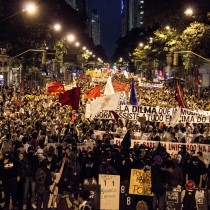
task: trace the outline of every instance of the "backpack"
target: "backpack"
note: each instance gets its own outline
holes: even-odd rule
[[[37,169],[35,176],[36,183],[41,185],[45,183],[46,179],[46,173],[42,168],[38,168],[40,169]]]
[[[195,196],[196,191],[195,190],[191,191],[186,190],[185,193],[183,200],[182,206],[183,204],[182,210],[197,210],[197,205],[196,201]]]

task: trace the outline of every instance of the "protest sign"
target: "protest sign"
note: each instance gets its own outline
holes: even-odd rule
[[[99,175],[99,184],[101,185],[100,204],[100,210],[117,210],[119,209],[120,193],[120,176],[118,175],[100,174]]]
[[[123,181],[119,184],[121,184],[120,189],[120,210],[132,210],[136,208],[134,208],[135,204],[134,199],[134,195],[129,194],[129,183],[126,179],[126,181]]]
[[[148,196],[152,196],[151,187],[151,172],[150,170],[144,171],[146,170],[135,169],[131,169],[130,183],[129,188],[129,194],[142,195]]]
[[[89,200],[90,200],[92,205],[94,208],[94,210],[100,210],[100,189],[101,189],[99,185],[84,185],[84,189],[90,191],[90,195]]]
[[[177,191],[166,191],[166,205],[168,210],[172,210],[181,209],[181,192]]]

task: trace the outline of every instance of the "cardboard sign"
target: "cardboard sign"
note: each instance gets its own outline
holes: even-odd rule
[[[149,170],[146,171],[138,169],[131,169],[130,183],[129,188],[129,194],[142,195],[148,196],[152,196],[153,195],[151,191],[151,171]]]
[[[119,209],[120,193],[120,176],[118,175],[100,174],[99,175],[99,184],[101,185],[100,204],[100,210],[117,210]]]

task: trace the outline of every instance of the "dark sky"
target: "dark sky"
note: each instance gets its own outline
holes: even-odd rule
[[[105,50],[109,58],[112,56],[116,47],[116,42],[121,36],[121,0],[93,0],[93,9],[97,9],[100,13],[101,19],[101,44]]]

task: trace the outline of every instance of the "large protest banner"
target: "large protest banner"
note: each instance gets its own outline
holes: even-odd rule
[[[175,114],[178,109],[178,108],[157,107],[141,106],[123,105],[119,105],[116,111],[119,116],[120,119],[133,120],[139,121],[138,120],[139,118],[144,117],[145,117],[147,121],[156,122],[163,122],[170,123],[170,122],[172,118]],[[182,109],[179,118],[179,123],[210,123],[210,112],[201,110],[196,111],[188,109]],[[96,115],[95,118],[102,119],[114,119],[113,115],[108,111],[103,110]],[[91,114],[90,109],[90,104],[86,104],[86,118],[90,118]]]
[[[151,171],[149,170],[144,171],[146,170],[135,169],[131,169],[130,183],[129,188],[129,194],[142,195],[148,196],[152,196],[151,189]]]
[[[164,146],[165,147],[167,152],[173,157],[181,150],[182,145],[185,145],[188,152],[193,150],[196,152],[194,153],[201,152],[202,152],[205,159],[209,164],[210,162],[210,145],[206,144],[187,143],[183,143],[165,142],[160,142],[162,146]],[[133,148],[135,144],[141,145],[142,144],[143,144],[151,148],[156,147],[158,147],[157,146],[159,142],[155,141],[147,140],[132,140],[131,143],[131,148]],[[114,144],[121,145],[121,143],[123,139],[121,138],[114,138]]]
[[[100,174],[99,175],[99,185],[101,185],[100,204],[100,210],[117,210],[119,209],[120,193],[120,176],[118,175]]]

